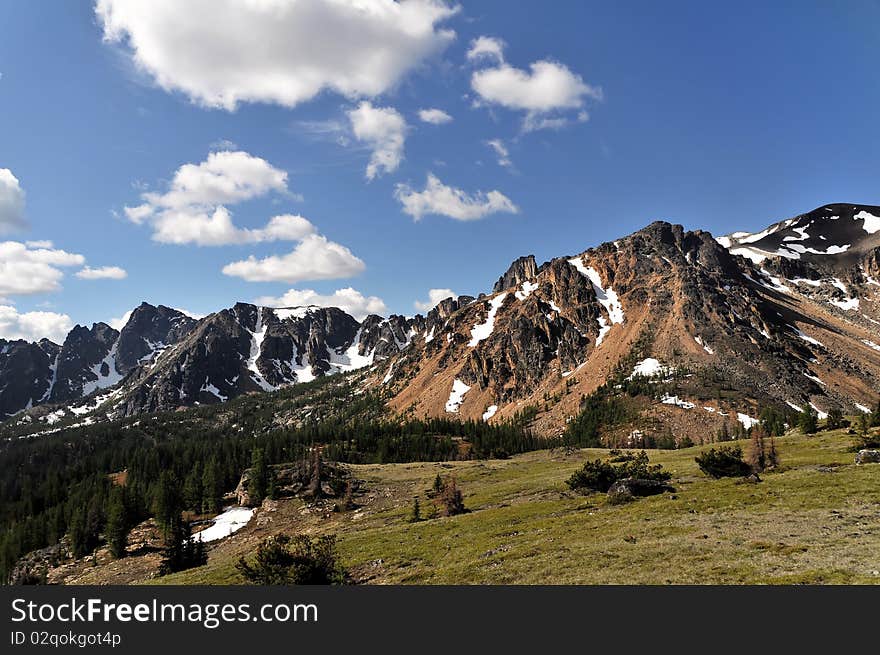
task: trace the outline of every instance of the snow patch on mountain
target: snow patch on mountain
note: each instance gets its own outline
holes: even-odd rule
[[[697,406],[693,403],[688,401],[683,400],[677,396],[665,394],[661,399],[662,403],[676,406],[681,408],[690,410],[695,408]]]
[[[632,379],[637,376],[649,377],[653,377],[659,374],[664,374],[668,371],[667,367],[663,366],[660,361],[654,358],[646,358],[637,363],[628,379]]]
[[[91,371],[98,379],[85,382],[83,386],[82,395],[87,396],[98,390],[110,387],[116,384],[122,380],[123,375],[117,371],[116,357],[117,355],[118,339],[114,343],[106,357],[92,368]],[[105,375],[102,370],[106,364],[107,374]]]
[[[485,322],[474,326],[471,331],[471,339],[468,344],[469,347],[474,347],[491,335],[494,330],[495,317],[499,308],[501,307],[507,295],[507,291],[493,298],[489,303],[490,308]]]
[[[788,327],[792,329],[798,337],[807,342],[824,348],[824,344],[804,333],[800,329],[793,325],[788,324]]]
[[[455,379],[448,399],[445,405],[446,412],[451,413],[458,413],[460,406],[464,399],[465,394],[471,389],[471,387],[458,379]]]
[[[50,381],[46,391],[38,402],[45,402],[50,396],[57,382],[59,360],[61,355],[60,350],[50,366],[51,376]]]
[[[855,220],[864,219],[863,229],[870,234],[873,234],[880,231],[880,218],[863,210],[854,215]]]
[[[592,285],[598,301],[605,309],[610,320],[610,325],[603,316],[598,316],[599,332],[596,342],[597,347],[601,344],[613,324],[619,324],[624,322],[624,312],[617,293],[610,287],[604,289],[599,273],[594,268],[585,266],[579,256],[567,261],[572,265],[583,275],[589,279]]]
[[[848,311],[854,311],[859,309],[860,303],[859,298],[846,298],[842,300],[828,300],[829,304],[833,305],[843,310]]]
[[[218,388],[214,384],[210,383],[209,379],[206,377],[205,381],[200,390],[200,392],[207,392],[213,395],[218,398],[221,402],[225,402],[228,397],[222,394]]]
[[[193,539],[204,542],[216,541],[229,536],[247,525],[254,513],[256,509],[235,506],[226,508],[223,513],[219,514],[214,520],[211,526],[193,535]]]
[[[515,291],[515,297],[521,301],[526,299],[531,293],[539,288],[539,284],[535,282],[531,282],[527,280],[528,281],[523,282],[519,290]]]
[[[291,318],[303,318],[312,312],[320,308],[315,305],[304,306],[283,308],[272,308],[268,311],[272,311],[279,320],[285,320]],[[262,309],[269,309],[267,308],[259,308]]]
[[[359,353],[359,349],[362,330],[359,329],[349,347],[340,353],[335,352],[328,348],[328,357],[331,367],[336,369],[339,372],[346,372],[373,365],[374,361],[375,350],[362,355]]]
[[[812,402],[808,403],[816,413],[819,420],[823,420],[828,418],[828,413],[821,410]]]
[[[697,344],[701,346],[708,354],[714,355],[715,351],[710,346],[705,343],[701,337],[695,336],[694,338]]]
[[[264,378],[257,365],[257,361],[260,356],[261,352],[262,343],[266,335],[267,327],[263,322],[263,315],[265,308],[259,307],[257,310],[257,319],[254,331],[247,330],[251,335],[251,341],[249,357],[247,361],[247,367],[251,372],[251,378],[259,387],[265,391],[272,391],[276,388]]]

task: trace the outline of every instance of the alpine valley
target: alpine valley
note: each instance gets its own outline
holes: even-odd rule
[[[138,305],[119,331],[104,323],[73,328],[62,343],[0,340],[0,576],[9,584],[288,583],[302,580],[278,575],[273,561],[320,560],[324,583],[713,583],[876,582],[880,388],[880,206],[830,204],[752,233],[719,236],[658,221],[629,236],[540,263],[532,256],[519,256],[484,294],[444,298],[425,315],[355,318],[336,307],[266,307],[242,302],[199,319],[164,306]]]

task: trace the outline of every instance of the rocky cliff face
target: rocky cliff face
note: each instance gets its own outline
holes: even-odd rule
[[[311,381],[318,377],[368,367],[406,348],[416,326],[422,326],[424,318],[406,319],[396,315],[386,320],[372,315],[360,323],[338,308],[307,307],[278,309],[239,303],[233,307],[206,317],[183,339],[163,352],[151,367],[137,369],[119,389],[111,404],[116,415],[129,415],[146,411],[166,410],[195,403],[207,404],[220,402],[245,393],[275,390],[287,385]]]
[[[510,288],[518,286],[524,282],[533,279],[537,273],[537,265],[533,255],[529,255],[524,257],[520,257],[513,262],[505,273],[498,279],[493,288],[493,293],[497,293]]]
[[[105,323],[98,323],[89,328],[77,325],[71,330],[62,346],[57,366],[57,378],[48,400],[57,403],[69,402],[89,394],[99,389],[109,387],[121,380],[122,376],[117,367],[115,347],[120,333]]]
[[[120,374],[126,374],[140,365],[152,362],[154,358],[170,346],[182,340],[195,326],[196,320],[178,311],[161,305],[154,306],[144,302],[134,310],[119,334],[116,352],[116,364]]]
[[[866,410],[880,393],[880,347],[874,309],[880,297],[873,272],[877,266],[876,230],[880,230],[880,208],[834,205],[780,223],[759,234],[716,238],[706,232],[658,222],[628,237],[532,268],[527,257],[515,261],[494,287],[493,294],[468,304],[449,302],[435,309],[443,321],[428,319],[428,330],[415,336],[412,346],[390,363],[391,375],[379,371],[372,383],[389,389],[392,407],[422,415],[457,415],[467,419],[502,420],[531,404],[539,413],[538,426],[547,434],[556,434],[577,411],[579,398],[604,383],[617,367],[643,364],[642,371],[687,371],[670,382],[693,397],[672,399],[661,410],[706,408],[707,417],[756,415],[762,406],[813,407],[821,414],[837,406],[849,412]],[[786,253],[770,253],[771,246]]]
[[[37,343],[30,343],[22,340],[10,341],[0,339],[0,421],[20,411],[34,406],[46,400],[51,392],[57,358],[61,347],[45,339]]]
[[[144,303],[133,311],[125,326],[119,332],[104,323],[96,323],[90,328],[75,325],[61,346],[45,340],[35,344],[21,341],[2,344],[6,351],[0,358],[0,412],[7,416],[42,404],[69,405],[97,391],[117,385],[130,372],[136,368],[150,365],[154,357],[169,345],[177,342],[192,329],[196,321],[173,309]]]

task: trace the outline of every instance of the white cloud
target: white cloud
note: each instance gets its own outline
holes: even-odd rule
[[[176,307],[172,308],[179,312],[191,318],[198,320],[204,318],[207,314],[198,313],[190,311],[184,308]]]
[[[362,321],[367,315],[374,314],[384,316],[387,312],[387,307],[384,301],[376,296],[365,296],[360,292],[350,287],[339,289],[328,295],[322,295],[311,289],[290,289],[279,297],[263,296],[257,299],[255,304],[272,307],[297,307],[313,305],[323,307],[337,307],[351,315],[358,321]]]
[[[224,275],[243,278],[248,281],[279,281],[293,283],[309,280],[334,279],[352,277],[361,273],[366,265],[347,248],[320,235],[310,234],[301,241],[292,252],[282,256],[274,255],[261,259],[252,256],[245,260],[230,263],[223,268]]]
[[[459,296],[451,289],[446,288],[442,289],[430,289],[428,293],[428,301],[414,301],[414,305],[417,310],[427,312],[432,309],[444,299]]]
[[[486,193],[479,191],[471,195],[459,189],[445,185],[433,174],[429,172],[425,189],[418,192],[403,184],[398,184],[395,191],[395,196],[402,205],[404,212],[419,221],[423,216],[431,214],[441,215],[463,221],[477,220],[496,212],[518,213],[519,209],[512,201],[499,191],[493,190]]]
[[[111,327],[117,330],[121,330],[125,326],[129,320],[134,310],[129,310],[119,317],[111,318],[108,323]]]
[[[103,29],[105,41],[122,45],[137,66],[166,91],[180,91],[200,105],[234,110],[240,102],[267,102],[292,107],[328,89],[350,97],[374,97],[387,91],[428,57],[443,50],[455,37],[454,32],[437,26],[459,10],[440,0],[255,0],[189,0],[183,3],[176,0],[98,0],[94,10]]]
[[[392,107],[375,107],[365,100],[355,109],[348,112],[355,138],[359,141],[367,144],[372,150],[371,158],[366,170],[366,177],[371,180],[382,172],[393,172],[398,168],[402,159],[406,134],[408,127],[402,115]]]
[[[497,66],[476,71],[472,74],[471,87],[483,102],[502,106],[509,109],[525,111],[524,129],[528,131],[551,128],[560,128],[570,121],[566,118],[547,115],[552,113],[570,110],[579,110],[577,120],[584,121],[587,116],[583,109],[587,99],[600,100],[604,97],[601,88],[589,85],[579,76],[560,63],[546,60],[531,63],[529,72],[503,63]]]
[[[25,203],[25,194],[18,180],[8,168],[0,168],[0,234],[17,231],[27,227],[24,211]]]
[[[175,211],[164,212],[154,222],[154,240],[164,243],[179,244],[193,243],[203,246],[212,246],[273,241],[295,241],[315,232],[317,228],[306,219],[297,215],[281,215],[273,217],[263,229],[238,229],[232,222],[230,212],[222,205],[209,214],[205,212],[183,213]]]
[[[509,151],[504,143],[501,139],[492,139],[485,142],[487,146],[491,148],[497,154],[497,161],[500,166],[508,168],[512,168],[513,164],[509,157]]]
[[[472,41],[466,55],[468,60],[474,62],[484,60],[491,60],[499,64],[504,62],[504,57],[503,52],[506,45],[504,41],[498,38],[485,36],[480,36]]]
[[[47,338],[56,343],[62,343],[73,326],[73,322],[68,315],[51,312],[38,311],[19,313],[15,307],[0,304],[0,337],[8,340],[23,339],[30,341],[38,341],[43,338]]]
[[[123,269],[117,266],[107,266],[94,268],[86,266],[75,274],[76,277],[87,280],[108,279],[120,280],[127,278],[127,272]]]
[[[430,108],[428,109],[421,109],[418,113],[420,120],[426,123],[437,125],[449,123],[453,120],[452,116],[440,109],[436,108]]]
[[[62,268],[67,267],[84,265],[85,259],[82,255],[70,253],[62,250],[40,247],[31,247],[27,244],[14,241],[0,242],[0,297],[15,295],[27,295],[60,290],[60,282],[64,275]],[[28,242],[40,246],[46,242]]]
[[[273,217],[265,227],[257,229],[240,228],[234,225],[231,212],[225,207],[273,193],[287,194],[287,173],[274,167],[265,160],[242,151],[221,151],[210,153],[204,162],[197,164],[184,164],[175,172],[166,193],[146,192],[141,194],[142,204],[124,209],[127,218],[137,224],[148,222],[153,228],[153,239],[163,243],[211,246],[285,240],[298,240],[315,231],[315,227],[302,216],[282,215]]]

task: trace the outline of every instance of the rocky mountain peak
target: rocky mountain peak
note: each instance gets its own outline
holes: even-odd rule
[[[155,356],[172,344],[176,343],[192,330],[197,321],[179,311],[162,305],[156,306],[143,302],[132,313],[119,335],[116,362],[119,373],[126,374],[137,366],[153,360]]]
[[[534,255],[529,255],[518,258],[512,262],[507,271],[498,279],[493,288],[493,294],[518,286],[524,282],[532,279],[537,275],[538,269]]]

